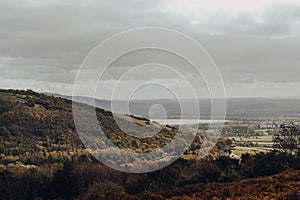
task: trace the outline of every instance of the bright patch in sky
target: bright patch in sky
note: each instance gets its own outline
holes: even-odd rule
[[[278,0],[190,0],[186,1],[180,0],[167,0],[165,6],[166,10],[180,14],[185,15],[189,15],[201,17],[204,14],[215,14],[219,12],[227,12],[232,14],[235,13],[257,13],[265,11],[268,8],[280,4],[300,4],[299,0],[284,0],[286,1]]]

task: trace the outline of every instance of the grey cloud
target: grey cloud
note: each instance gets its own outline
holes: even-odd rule
[[[250,84],[256,81],[269,82],[300,82],[300,78],[297,74],[299,70],[300,16],[300,5],[283,5],[275,7],[271,7],[262,13],[257,15],[246,13],[231,15],[227,13],[219,13],[209,16],[205,21],[198,24],[191,24],[191,19],[187,16],[178,16],[174,13],[166,12],[163,6],[164,0],[144,1],[134,0],[125,2],[120,0],[114,1],[105,0],[97,1],[45,1],[41,2],[23,1],[14,1],[2,0],[0,4],[0,59],[0,67],[1,71],[0,78],[0,87],[8,87],[9,82],[12,87],[17,87],[19,82],[24,88],[27,82],[29,87],[38,90],[42,88],[52,90],[64,93],[70,91],[77,69],[90,50],[100,42],[115,33],[132,28],[150,26],[160,26],[175,29],[187,33],[201,43],[206,48],[220,68],[225,81],[228,85],[241,83]],[[126,67],[156,60],[171,65],[184,68],[186,64],[167,55],[157,55],[146,52],[141,52],[120,60],[113,64],[121,68],[112,68],[106,75],[105,80],[115,79],[128,70]],[[190,70],[186,70],[186,75],[190,74]],[[191,76],[191,80],[199,78]],[[165,78],[169,78],[166,73]]]

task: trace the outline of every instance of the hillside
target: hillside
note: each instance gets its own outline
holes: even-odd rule
[[[245,180],[239,182],[229,183],[221,183],[205,184],[190,186],[186,188],[183,188],[177,192],[177,193],[185,194],[172,197],[168,200],[180,200],[184,199],[188,200],[209,199],[258,199],[256,200],[265,199],[278,199],[276,200],[285,199],[300,199],[300,171],[286,171],[286,172],[276,175],[268,177],[256,178]],[[173,194],[176,192],[174,190]]]
[[[47,159],[49,155],[58,153],[66,154],[82,152],[84,148],[76,132],[72,114],[72,102],[69,100],[44,95],[30,91],[0,90],[0,140],[2,141],[0,147],[0,154],[3,154],[1,161],[9,162],[8,158],[14,160],[23,159],[24,162],[35,163],[35,160],[40,160]],[[122,115],[115,115],[113,116],[111,112],[97,108],[96,111],[98,119],[102,129],[108,138],[118,147],[140,152],[146,152],[160,147],[172,139],[176,133],[176,128],[162,126],[156,123],[152,123],[146,119]],[[134,137],[123,132],[116,123],[116,119],[120,123],[129,128],[131,132],[145,132],[148,130],[160,130],[154,137],[140,138]]]
[[[149,173],[136,174],[124,173],[105,166],[98,161],[85,149],[75,129],[72,113],[72,101],[36,93],[32,91],[0,90],[0,199],[107,199],[111,200],[126,199],[130,200],[149,199],[227,199],[260,199],[265,196],[271,199],[279,197],[283,199],[297,199],[300,191],[299,180],[299,160],[290,162],[286,156],[275,152],[254,155],[244,154],[241,161],[223,157],[216,158],[210,155],[200,160],[197,154],[204,137],[199,133],[190,148],[177,160],[165,168]],[[146,119],[133,116],[121,115],[114,115],[109,111],[97,108],[96,111],[98,120],[106,136],[117,146],[138,153],[152,151],[163,146],[174,138],[178,128],[151,123]],[[116,120],[128,126],[132,132],[140,131],[147,127],[151,129],[161,128],[159,132],[151,137],[140,139],[125,133],[116,125]],[[227,146],[231,142],[225,138],[220,138],[214,150]],[[283,174],[275,175],[286,170],[290,170]],[[87,105],[79,104],[85,107],[92,108]]]

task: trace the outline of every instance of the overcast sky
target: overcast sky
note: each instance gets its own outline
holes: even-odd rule
[[[197,0],[100,0],[96,1],[86,0],[69,1],[53,0],[27,0],[22,1],[8,0],[0,0],[0,88],[32,89],[39,92],[53,92],[71,95],[75,76],[80,65],[91,50],[99,43],[112,35],[128,29],[151,26],[169,28],[182,32],[192,37],[205,47],[219,68],[224,80],[226,91],[228,97],[283,97],[300,96],[300,0],[294,0]],[[120,60],[106,74],[102,91],[96,96],[100,98],[109,98],[115,81],[119,78],[121,71],[118,67],[131,67],[138,59],[142,63],[150,60],[157,53],[144,51]],[[168,98],[163,91],[155,90],[155,95],[148,90],[149,98]],[[173,79],[162,73],[160,78],[171,84],[180,84],[180,80]],[[140,81],[134,79],[123,81],[123,88],[135,81]]]

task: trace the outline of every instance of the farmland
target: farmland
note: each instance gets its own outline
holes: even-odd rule
[[[235,145],[232,146],[232,152],[240,156],[243,154],[249,153],[250,154],[254,154],[262,152],[267,152],[271,150],[272,150],[272,136],[257,136],[245,137],[242,136],[238,137],[229,137],[234,143]]]

